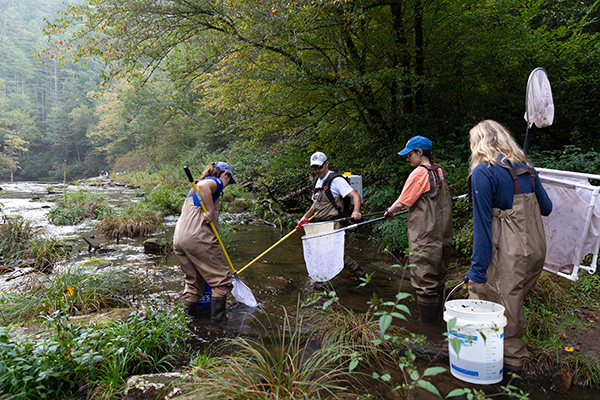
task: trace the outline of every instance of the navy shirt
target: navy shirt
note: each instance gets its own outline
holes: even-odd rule
[[[486,272],[492,258],[492,240],[491,236],[492,226],[492,208],[498,208],[503,210],[512,209],[515,192],[512,178],[509,171],[495,164],[480,163],[473,171],[471,179],[473,198],[473,228],[474,232],[473,251],[470,270],[466,274],[467,278],[477,283],[486,283]],[[552,210],[552,203],[542,185],[536,171],[535,184],[535,194],[543,216],[549,215]],[[532,193],[531,177],[528,173],[517,176],[523,193]],[[514,168],[527,167],[521,163],[515,163]],[[504,161],[509,165],[509,161]]]

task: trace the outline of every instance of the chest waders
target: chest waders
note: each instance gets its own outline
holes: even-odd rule
[[[226,295],[233,289],[233,277],[228,262],[210,225],[206,220],[198,198],[193,194],[186,198],[182,210],[181,216],[176,225],[173,238],[173,248],[181,268],[185,276],[184,280],[185,284],[183,293],[184,305],[188,313],[194,316],[193,310],[204,293],[205,281],[211,288],[211,319],[217,321],[225,318]],[[215,207],[214,219],[218,222],[218,211]]]
[[[314,189],[313,202],[313,212],[315,221],[325,221],[337,219],[339,215],[339,211],[343,206],[344,199],[340,196],[336,197],[333,199],[337,207],[330,201],[325,192],[327,188],[323,186],[323,188]],[[365,273],[355,260],[344,253],[344,267],[348,270],[357,278],[361,278],[365,277]],[[339,222],[335,222],[334,229],[340,229],[343,225]]]
[[[442,303],[448,265],[451,254],[452,234],[452,200],[444,169],[438,163],[430,166],[420,166],[427,169],[429,178],[430,190],[419,197],[413,206],[409,208],[407,220],[409,248],[411,252],[409,263],[417,266],[410,268],[411,284],[416,289],[419,311],[419,321],[426,323],[437,322],[442,312]]]
[[[524,299],[535,285],[544,265],[546,250],[546,240],[539,207],[535,193],[535,171],[530,167],[514,169],[504,163],[498,164],[511,173],[515,190],[512,209],[504,210],[492,208],[492,259],[486,274],[486,282],[498,290],[502,296],[506,310],[507,325],[504,329],[504,362],[509,367],[520,368],[525,360],[529,360],[529,353],[522,339],[526,326],[523,304]],[[493,290],[485,285],[472,285],[480,299],[502,303]],[[532,192],[523,194],[517,176],[527,173],[531,176]]]

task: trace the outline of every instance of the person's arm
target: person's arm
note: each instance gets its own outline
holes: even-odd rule
[[[210,179],[204,179],[197,184],[198,192],[199,195],[206,208],[205,219],[209,222],[214,222],[213,219],[215,211],[215,206],[212,199],[212,195],[217,189],[217,184],[214,180]]]
[[[353,211],[351,215],[351,218],[356,221],[360,220],[362,217],[360,210],[361,204],[361,200],[360,196],[357,191],[353,190],[347,195],[352,199],[353,203]]]
[[[493,182],[490,168],[484,164],[474,170],[472,176],[471,180],[473,196],[473,250],[471,262],[471,267],[466,275],[469,280],[476,283],[486,283],[486,273],[492,258],[492,219],[493,197]]]
[[[535,192],[538,203],[540,207],[540,211],[542,216],[548,216],[552,212],[553,206],[552,202],[544,188],[538,175],[536,171],[535,182]]]
[[[402,211],[405,207],[405,206],[400,200],[400,195],[397,200],[389,207],[386,210],[383,216],[387,218],[385,219],[394,219],[395,217],[394,213],[398,211]]]
[[[300,225],[300,224],[304,223],[304,221],[308,220],[314,213],[314,203],[313,203],[307,212],[303,215],[298,224]]]

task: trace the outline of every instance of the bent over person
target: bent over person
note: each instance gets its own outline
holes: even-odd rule
[[[405,207],[409,207],[407,222],[409,248],[410,252],[409,263],[416,267],[410,268],[411,283],[417,294],[419,321],[423,323],[436,323],[443,312],[442,305],[447,271],[451,254],[452,234],[452,200],[445,170],[438,164],[434,163],[432,147],[432,143],[427,137],[415,136],[408,141],[405,148],[397,154],[407,157],[407,161],[415,168],[409,176],[398,199],[387,209],[384,215],[389,219],[394,219],[394,212],[401,210]]]
[[[231,271],[224,253],[210,225],[211,220],[218,229],[218,201],[223,190],[227,185],[236,183],[229,165],[224,162],[217,162],[207,166],[203,172],[197,185],[199,198],[192,188],[187,196],[174,232],[173,243],[174,252],[185,276],[185,285],[183,293],[185,314],[191,317],[196,317],[198,301],[204,293],[205,281],[211,288],[211,321],[218,322],[226,318],[226,296],[233,288]],[[205,205],[207,212],[203,212],[201,201]]]
[[[316,175],[313,181],[313,203],[309,210],[304,214],[299,223],[301,224],[309,218],[314,215],[315,222],[328,221],[334,220],[344,216],[343,214],[344,198],[349,197],[353,203],[353,209],[350,217],[356,221],[360,220],[362,216],[360,212],[361,200],[360,195],[354,190],[343,176],[329,170],[329,162],[325,154],[321,152],[315,152],[310,159],[310,165]],[[348,269],[357,279],[363,278],[367,275],[358,264],[357,262],[347,255],[344,255],[344,268]],[[335,229],[340,229],[342,226],[340,222],[336,222]]]
[[[472,191],[474,235],[471,267],[467,273],[470,297],[502,303],[506,309],[507,324],[504,330],[504,372],[521,372],[523,363],[529,359],[529,353],[522,339],[526,326],[523,304],[525,298],[534,286],[543,268],[546,252],[546,239],[541,217],[549,215],[552,210],[552,203],[532,165],[506,128],[494,120],[484,120],[470,130],[471,168],[470,186]],[[498,295],[485,282],[501,293],[502,298],[498,300]]]

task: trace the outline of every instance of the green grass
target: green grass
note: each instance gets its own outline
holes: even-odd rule
[[[230,399],[234,398],[253,399],[348,399],[360,397],[350,385],[354,381],[349,368],[355,349],[339,343],[335,346],[316,343],[309,327],[305,325],[302,318],[293,319],[285,312],[283,324],[273,332],[267,331],[266,325],[261,327],[265,329],[265,335],[258,339],[235,338],[222,343],[223,348],[233,354],[207,362],[192,362],[203,366],[194,368],[194,373],[199,379],[194,386],[190,398]]]
[[[600,360],[596,357],[589,356],[584,352],[568,350],[574,337],[578,335],[587,335],[596,322],[594,318],[588,319],[588,315],[596,315],[600,310],[597,303],[600,296],[600,278],[596,276],[582,275],[575,283],[555,275],[543,271],[537,285],[525,302],[525,308],[528,324],[524,339],[530,350],[532,359],[537,361],[535,365],[541,371],[552,375],[562,368],[569,368],[573,376],[573,381],[588,387],[596,388],[600,387]]]
[[[5,324],[33,321],[58,311],[74,315],[96,312],[106,308],[123,307],[130,306],[130,299],[132,295],[141,293],[147,289],[133,274],[117,270],[93,272],[74,267],[46,277],[37,277],[32,275],[28,284],[11,292],[4,292],[0,294],[0,323]]]
[[[123,389],[126,377],[137,374],[154,373],[173,370],[183,362],[178,355],[185,354],[186,327],[182,315],[159,311],[133,312],[126,320],[109,322],[102,324],[92,323],[86,326],[70,322],[65,314],[57,312],[49,317],[46,324],[47,329],[42,338],[11,338],[9,327],[0,327],[0,392],[6,394],[1,398],[31,398],[66,399],[87,397],[97,399],[118,398],[117,393]]]
[[[144,237],[149,236],[162,229],[162,220],[161,213],[153,209],[145,203],[141,202],[131,204],[125,207],[117,213],[106,216],[100,220],[97,226],[100,232],[111,237]]]
[[[61,226],[66,225],[75,225],[87,219],[98,219],[103,216],[111,213],[111,209],[106,203],[106,198],[103,194],[79,189],[73,192],[65,192],[64,195],[56,199],[56,207],[52,208],[48,213],[48,218],[51,223]]]
[[[39,270],[44,271],[50,270],[55,263],[69,255],[72,250],[72,246],[65,242],[51,237],[41,237],[40,230],[34,226],[32,221],[21,218],[16,218],[0,224],[0,262],[3,264],[19,264],[26,260],[33,267]]]

